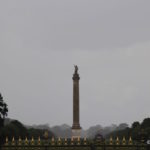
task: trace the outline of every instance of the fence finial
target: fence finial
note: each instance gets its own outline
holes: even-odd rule
[[[129,141],[129,145],[132,145],[133,141],[132,143],[132,139],[130,135]]]
[[[15,141],[14,136],[13,136],[11,145],[15,145]]]
[[[84,141],[84,145],[88,144],[87,143],[87,140],[85,136]]]
[[[54,137],[52,137],[51,142],[52,146],[53,145],[55,144],[55,140]]]
[[[32,135],[31,144],[32,145],[34,145],[34,137]]]
[[[119,145],[119,139],[117,135],[116,144],[117,145]]]
[[[58,141],[58,145],[61,145],[61,138],[59,136]]]
[[[65,138],[65,143],[63,144],[67,145],[67,138]]]
[[[28,140],[26,136],[25,141],[25,145],[28,145]]]
[[[126,141],[125,136],[123,136],[122,143],[124,146],[126,143]]]
[[[41,144],[40,135],[38,138],[38,145],[40,145]]]
[[[5,145],[8,145],[8,137],[7,138],[6,136]]]
[[[19,135],[18,144],[19,145],[23,144],[22,143],[22,140],[20,136]]]
[[[113,144],[113,140],[111,135],[109,142],[110,146],[111,145]]]
[[[80,137],[78,137],[77,140],[78,141],[77,144],[80,145]]]

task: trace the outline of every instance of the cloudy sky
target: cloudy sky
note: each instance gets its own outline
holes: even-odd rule
[[[0,0],[0,91],[8,105],[9,109],[9,117],[17,119],[28,125],[48,123],[51,126],[66,123],[72,126],[72,75],[74,71],[74,64],[79,65],[80,83],[80,120],[82,128],[87,128],[92,125],[100,124],[104,126],[114,123],[118,124],[122,122],[126,122],[130,124],[134,121],[141,121],[146,117],[150,116],[150,45],[150,0],[90,0],[33,0]]]

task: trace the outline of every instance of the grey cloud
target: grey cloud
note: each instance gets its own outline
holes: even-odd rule
[[[141,120],[150,114],[149,108],[150,90],[150,73],[149,69],[150,59],[150,40],[149,1],[70,1],[37,1],[39,0],[23,1],[16,0],[12,1],[0,1],[0,66],[1,70],[0,77],[0,90],[9,106],[9,117],[16,118],[27,124],[46,123],[53,125],[65,123],[72,124],[72,84],[73,64],[79,65],[79,71],[81,78],[80,85],[81,121],[81,125],[86,128],[91,125],[98,124],[107,125],[113,123],[125,122],[130,123],[135,120]]]
[[[1,7],[2,28],[1,29],[5,38],[9,37],[10,34],[11,40],[16,38],[16,44],[18,40],[22,43],[22,48],[42,49],[57,50],[70,50],[78,48],[83,49],[92,49],[111,48],[122,47],[134,44],[140,42],[148,41],[150,32],[149,25],[150,27],[149,15],[150,11],[148,6],[150,2],[148,1],[108,1],[81,1],[69,1],[63,0],[65,1],[21,1],[3,2],[0,7]],[[5,33],[7,36],[5,37]]]

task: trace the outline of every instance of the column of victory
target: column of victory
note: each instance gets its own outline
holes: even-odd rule
[[[73,80],[73,118],[72,133],[72,138],[79,138],[81,134],[81,129],[79,121],[79,82],[80,78],[78,72],[78,68],[79,67],[75,66],[75,70],[72,78]]]

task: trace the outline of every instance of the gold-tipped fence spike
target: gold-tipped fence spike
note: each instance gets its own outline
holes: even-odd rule
[[[34,145],[34,137],[32,137],[31,141],[31,145]]]
[[[116,145],[119,145],[119,139],[117,135],[116,141]]]
[[[25,145],[28,145],[29,142],[28,141],[27,136],[25,139]]]
[[[75,138],[71,137],[71,145],[75,144],[74,143],[74,139]]]
[[[126,141],[125,136],[123,136],[122,143],[124,146],[126,143]]]
[[[53,136],[51,140],[52,145],[56,144],[55,143],[55,140]]]
[[[21,142],[22,142],[22,140],[20,136],[18,141]]]
[[[41,140],[39,135],[38,140],[38,145],[40,145],[41,144]]]
[[[6,145],[8,145],[9,141],[8,143],[8,137],[6,137],[5,144]]]
[[[67,145],[67,138],[65,138],[65,140],[64,144]]]
[[[15,145],[15,140],[13,136],[11,145]]]
[[[22,140],[20,136],[19,135],[18,144],[19,145],[23,144],[22,143]]]
[[[80,145],[80,137],[78,137],[77,140],[78,141],[77,144]]]
[[[62,144],[61,143],[61,138],[59,136],[58,141],[58,145]]]
[[[88,144],[87,143],[87,138],[85,136],[84,141],[84,145]]]
[[[129,141],[129,145],[132,145],[133,144],[131,136],[130,135]]]
[[[109,144],[112,145],[113,143],[113,141],[112,137],[110,137]]]

